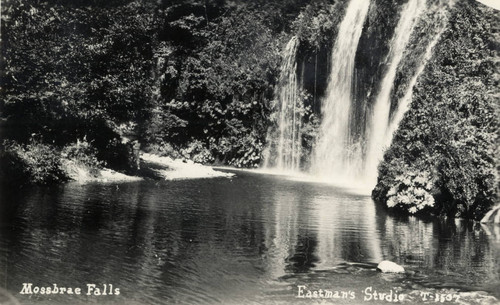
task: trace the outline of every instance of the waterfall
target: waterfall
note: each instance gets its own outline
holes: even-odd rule
[[[404,6],[391,43],[391,48],[387,60],[387,70],[383,78],[377,98],[376,98],[367,132],[368,138],[365,168],[365,179],[372,185],[376,184],[377,174],[377,167],[383,156],[387,143],[386,137],[389,130],[389,126],[391,102],[390,96],[396,75],[397,68],[403,56],[404,51],[409,40],[413,29],[417,23],[419,15],[425,10],[426,5],[425,0],[410,0]]]
[[[413,95],[413,89],[416,84],[419,77],[423,71],[427,63],[430,59],[434,48],[446,28],[446,24],[447,20],[445,12],[445,9],[442,8],[440,13],[442,21],[441,22],[442,24],[438,31],[434,36],[430,43],[428,44],[423,57],[420,64],[412,78],[409,84],[404,96],[399,102],[389,126],[385,141],[385,146],[387,147],[391,144],[393,136],[397,129],[404,115],[409,108]]]
[[[370,0],[350,0],[344,17],[339,26],[336,40],[332,49],[330,75],[321,107],[321,123],[311,157],[310,173],[321,181],[370,189],[375,185],[377,177],[377,167],[383,156],[384,150],[390,145],[392,138],[411,102],[413,89],[426,64],[430,60],[434,48],[445,29],[447,12],[449,4],[435,4],[428,8],[425,0],[410,0],[402,6],[393,36],[389,44],[390,48],[384,62],[385,68],[370,112],[366,122],[355,115],[353,92],[355,88],[355,57],[361,35],[370,4]],[[301,134],[303,107],[299,94],[300,86],[297,79],[297,66],[296,57],[298,41],[294,36],[287,45],[284,52],[279,83],[276,92],[279,108],[275,111],[276,129],[268,147],[273,158],[265,158],[271,161],[273,168],[288,172],[300,170],[301,148]],[[425,41],[425,51],[418,55],[420,59],[408,82],[404,96],[397,101],[390,101],[398,69],[411,53],[407,49],[412,34],[422,14],[437,12],[440,19],[431,39]]]
[[[312,173],[329,181],[347,180],[349,176],[354,178],[353,173],[358,172],[361,162],[361,149],[360,144],[355,142],[351,135],[350,127],[353,77],[354,73],[354,63],[356,51],[370,3],[369,0],[351,0],[346,10],[346,14],[339,27],[337,38],[332,51],[330,77],[327,89],[326,97],[323,101],[322,110],[322,120],[312,162]]]
[[[277,116],[277,130],[269,136],[270,140],[270,144],[267,150],[264,167],[269,167],[288,172],[298,171],[300,167],[300,163],[302,147],[302,138],[301,131],[303,111],[303,106],[299,94],[299,86],[297,76],[297,66],[296,57],[298,45],[298,39],[294,36],[290,40],[286,46],[283,55],[283,61],[281,65],[279,82],[275,93],[275,97],[278,101],[279,108],[275,111],[274,116]]]

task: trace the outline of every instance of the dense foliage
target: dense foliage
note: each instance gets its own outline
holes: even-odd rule
[[[161,119],[149,125],[153,128],[163,128],[163,137],[156,132],[149,132],[155,135],[157,141],[182,145],[195,146],[187,157],[194,158],[197,151],[206,156],[199,161],[210,162],[217,160],[233,165],[250,162],[256,163],[264,140],[268,104],[272,96],[279,56],[279,46],[270,31],[254,13],[249,12],[247,8],[236,7],[232,9],[232,13],[218,17],[212,22],[207,20],[202,16],[182,15],[173,8],[166,11],[167,19],[177,18],[169,22],[168,35],[165,45],[170,47],[171,52],[159,66],[161,96],[158,102],[157,114],[180,124],[164,124]],[[189,42],[185,34],[179,36],[183,37],[179,46],[175,44],[176,31],[191,31],[189,36],[194,44],[186,46]],[[256,152],[252,155],[245,155],[249,150]]]
[[[2,18],[2,53],[3,57],[2,82],[3,86],[2,97],[3,137],[25,145],[35,139],[59,153],[64,146],[73,144],[86,137],[97,149],[99,159],[124,170],[130,169],[122,161],[124,153],[129,154],[127,145],[122,143],[119,125],[132,121],[142,122],[147,114],[146,110],[151,103],[152,89],[149,80],[152,63],[152,46],[155,40],[152,7],[134,2],[93,7],[76,3],[29,2],[13,0],[6,3]]]
[[[498,37],[493,37],[494,33],[498,33],[498,18],[492,10],[481,9],[473,2],[459,2],[453,8],[448,27],[435,48],[434,54],[427,66],[414,91],[413,102],[379,168],[379,182],[373,193],[375,199],[393,207],[414,213],[418,211],[462,217],[479,218],[496,202],[498,191],[498,130],[500,113],[498,100],[499,92],[499,71],[495,61],[498,56]]]
[[[98,161],[114,169],[129,171],[134,170],[132,140],[138,140],[143,148],[207,163],[218,162],[239,166],[254,166],[258,164],[264,144],[274,86],[277,78],[282,42],[294,19],[306,1],[292,0],[275,2],[251,3],[228,1],[116,1],[40,1],[8,0],[2,7],[2,99],[1,104],[2,138],[12,141],[3,143],[3,155],[10,155],[35,141],[57,154],[65,154],[64,148],[84,139],[90,143]],[[12,142],[20,146],[13,150]]]
[[[58,152],[52,146],[38,142],[34,140],[29,143],[24,145],[18,144],[14,142],[5,142],[0,157],[2,163],[2,167],[0,173],[3,177],[8,177],[14,181],[18,181],[27,176],[28,182],[38,184],[48,184],[68,179],[62,168],[62,163]]]

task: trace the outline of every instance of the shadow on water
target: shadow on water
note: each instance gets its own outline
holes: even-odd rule
[[[282,179],[278,177],[239,172],[236,177],[177,181],[146,181],[130,183],[94,184],[81,185],[72,183],[52,188],[26,188],[17,193],[2,192],[0,223],[0,259],[4,268],[0,269],[0,284],[24,304],[80,304],[95,303],[118,304],[142,304],[175,303],[190,304],[226,303],[279,303],[302,302],[297,297],[297,286],[303,285],[311,289],[350,290],[358,295],[353,302],[361,300],[364,289],[372,286],[378,289],[405,291],[451,289],[455,291],[486,291],[497,294],[500,266],[498,239],[474,223],[451,220],[422,220],[412,217],[390,217],[366,196],[352,194],[324,185]],[[82,288],[86,293],[87,283],[110,284],[120,289],[120,295],[97,296],[39,295],[19,295],[24,282],[47,286],[56,283],[60,286]],[[382,274],[376,271],[376,264],[386,258],[402,265],[411,272],[401,275]]]

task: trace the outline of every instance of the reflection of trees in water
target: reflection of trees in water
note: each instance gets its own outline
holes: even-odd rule
[[[224,187],[194,188],[194,182],[180,182],[171,189],[139,183],[112,185],[66,185],[57,192],[44,190],[39,194],[31,194],[19,216],[27,223],[11,240],[17,241],[19,248],[26,253],[26,260],[21,269],[11,271],[20,279],[33,278],[33,274],[51,281],[79,285],[86,282],[111,282],[122,287],[128,298],[147,295],[154,304],[156,299],[172,300],[179,296],[191,295],[192,300],[203,301],[208,294],[223,296],[242,285],[238,277],[257,278],[263,269],[258,269],[264,237],[263,223],[257,220],[263,219],[260,194],[241,194],[241,189],[232,190]],[[43,207],[43,213],[36,213],[38,207]],[[16,249],[16,245],[9,245],[7,249]],[[204,182],[205,186],[214,182]]]
[[[288,259],[288,264],[286,267],[286,271],[297,272],[306,272],[315,267],[315,263],[319,261],[318,257],[316,253],[318,243],[316,237],[313,235],[306,235],[310,232],[299,232],[299,236],[295,247],[294,252]]]
[[[452,219],[424,220],[413,217],[407,217],[397,218],[380,213],[378,219],[378,225],[383,242],[384,258],[394,260],[411,268],[423,271],[426,275],[433,277],[437,273],[443,276],[450,276],[450,281],[462,284],[481,284],[490,281],[499,282],[499,252],[492,247],[487,235],[483,229],[476,223]]]
[[[167,256],[167,263],[162,267],[163,293],[165,298],[172,298],[189,296],[192,303],[220,302],[237,294],[251,294],[252,287],[247,287],[249,291],[242,291],[241,281],[254,281],[262,272],[263,243],[265,236],[262,221],[263,217],[262,194],[247,187],[242,190],[240,184],[232,188],[209,185],[218,181],[204,181],[207,187],[182,190],[171,197],[185,196],[173,205],[174,198],[169,200],[171,205],[167,210],[163,229],[169,232],[178,232],[177,241],[178,245],[175,255]],[[216,299],[206,299],[207,295]]]
[[[428,259],[434,256],[433,235],[433,228],[432,223],[421,221],[414,217],[410,217],[403,221],[394,219],[393,217],[385,215],[380,215],[378,219],[378,223],[381,228],[381,238],[383,241],[383,251],[384,259],[395,260],[401,263],[406,263],[410,264],[419,262],[433,267],[433,262]],[[423,252],[430,253],[430,257],[421,256]]]
[[[469,283],[483,282],[488,279],[500,282],[498,258],[499,253],[492,248],[485,232],[476,223],[457,220],[454,221],[437,221],[434,230],[434,236],[439,237],[438,242],[438,246],[434,260],[437,268],[447,271],[458,272],[462,274],[467,274],[467,279]]]
[[[276,276],[292,272],[306,272],[315,266],[315,263],[319,260],[316,254],[317,248],[317,239],[315,234],[309,230],[311,218],[311,196],[307,189],[297,189],[292,187],[275,192],[273,205],[275,209],[275,235],[274,239],[275,243],[275,252],[279,254],[277,262],[273,262],[281,271],[273,276]]]
[[[486,260],[490,260],[490,264],[492,265],[491,272],[491,277],[494,279],[491,282],[491,289],[495,294],[498,299],[500,299],[500,292],[498,288],[500,284],[500,226],[496,224],[486,224],[488,225],[481,224],[481,228],[488,237],[490,246],[491,257],[486,256]]]

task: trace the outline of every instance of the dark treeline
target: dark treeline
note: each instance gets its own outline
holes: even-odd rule
[[[62,178],[58,158],[51,158],[57,150],[65,155],[78,156],[88,167],[103,164],[118,170],[131,170],[135,162],[129,140],[137,140],[145,149],[206,163],[218,162],[238,166],[254,166],[259,163],[268,124],[269,110],[277,77],[282,44],[305,1],[263,1],[259,2],[231,1],[35,1],[11,0],[4,3],[2,19],[2,130],[4,163],[17,166],[3,166],[3,178],[23,172],[35,182],[45,183]]]
[[[303,42],[301,54],[304,68],[305,103],[319,111],[319,98],[327,81],[328,71],[327,59],[338,23],[342,17],[344,2],[294,0],[282,1],[225,1],[221,0],[137,1],[68,1],[8,0],[2,8],[2,139],[2,156],[4,163],[2,177],[30,178],[31,182],[46,183],[65,179],[57,152],[90,168],[104,165],[117,170],[132,172],[138,162],[132,148],[136,140],[144,150],[205,163],[215,163],[255,168],[260,163],[273,108],[274,88],[278,79],[282,48],[293,34],[298,35]],[[309,128],[308,145],[312,145],[314,128]]]
[[[69,161],[94,170],[103,166],[126,172],[135,172],[138,157],[133,148],[139,145],[142,150],[203,163],[253,167],[260,165],[268,130],[275,122],[272,113],[276,106],[274,93],[279,77],[282,50],[292,36],[297,36],[300,43],[297,58],[304,108],[303,146],[306,154],[311,151],[321,115],[321,100],[328,82],[331,50],[348,1],[304,0],[238,1],[220,0],[125,1],[65,0],[7,0],[2,4],[1,37],[1,128],[0,175],[2,179],[45,184],[68,179],[67,166]],[[498,57],[498,16],[492,10],[482,8],[473,0],[457,3],[449,12],[447,29],[436,46],[435,51],[416,87],[412,105],[379,169],[379,182],[373,196],[379,201],[408,210],[413,206],[405,203],[405,194],[417,192],[415,202],[424,202],[427,194],[439,202],[432,211],[441,214],[478,217],[495,202],[498,191],[498,68],[493,60]],[[356,87],[353,95],[356,103],[373,99],[384,71],[384,59],[388,52],[400,7],[407,1],[393,0],[372,0],[356,56]],[[409,49],[415,59],[407,61],[399,69],[392,96],[393,102],[401,98],[433,32],[436,16],[427,14],[412,37]],[[365,117],[368,110],[360,106],[353,115]],[[438,6],[440,1],[429,1]]]

